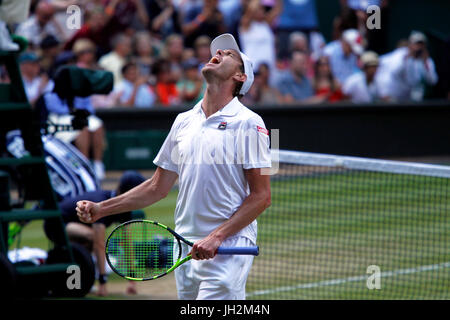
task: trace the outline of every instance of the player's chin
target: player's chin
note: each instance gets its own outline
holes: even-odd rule
[[[203,67],[201,71],[203,75],[203,76],[207,77],[215,73],[215,70],[217,65],[210,63],[208,63]]]

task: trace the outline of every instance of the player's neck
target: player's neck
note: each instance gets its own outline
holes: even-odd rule
[[[205,93],[202,103],[202,108],[204,113],[207,118],[221,109],[229,103],[234,97],[230,94],[226,94],[226,89],[217,85],[212,84],[208,84]]]

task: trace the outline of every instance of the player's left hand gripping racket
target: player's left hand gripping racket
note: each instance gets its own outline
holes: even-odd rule
[[[116,227],[109,236],[106,245],[106,255],[107,261],[114,272],[127,279],[138,281],[155,279],[163,276],[169,273],[182,264],[193,258],[189,255],[182,258],[181,241],[191,246],[194,244],[187,240],[168,227],[155,221],[145,220],[133,220],[124,223]],[[256,247],[218,247],[217,254],[231,255],[236,254],[243,255],[253,255],[257,256],[260,248]],[[173,246],[177,242],[177,249]]]

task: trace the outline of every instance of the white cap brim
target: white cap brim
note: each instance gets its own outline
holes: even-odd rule
[[[239,47],[234,37],[230,33],[226,33],[217,37],[211,42],[210,49],[211,55],[214,56],[218,50],[224,50],[231,49],[239,52],[244,66],[244,71],[247,77],[247,78],[242,87],[239,94],[243,95],[247,93],[253,83],[254,79],[253,65],[251,61],[248,56],[241,52]]]
[[[362,54],[364,51],[364,49],[362,45],[356,44],[354,44],[350,47],[352,47],[352,51],[357,55],[362,55]]]

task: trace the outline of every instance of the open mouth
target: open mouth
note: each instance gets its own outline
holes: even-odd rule
[[[209,62],[209,63],[214,64],[219,64],[220,62],[220,60],[215,56],[213,57],[212,57],[210,61]]]

